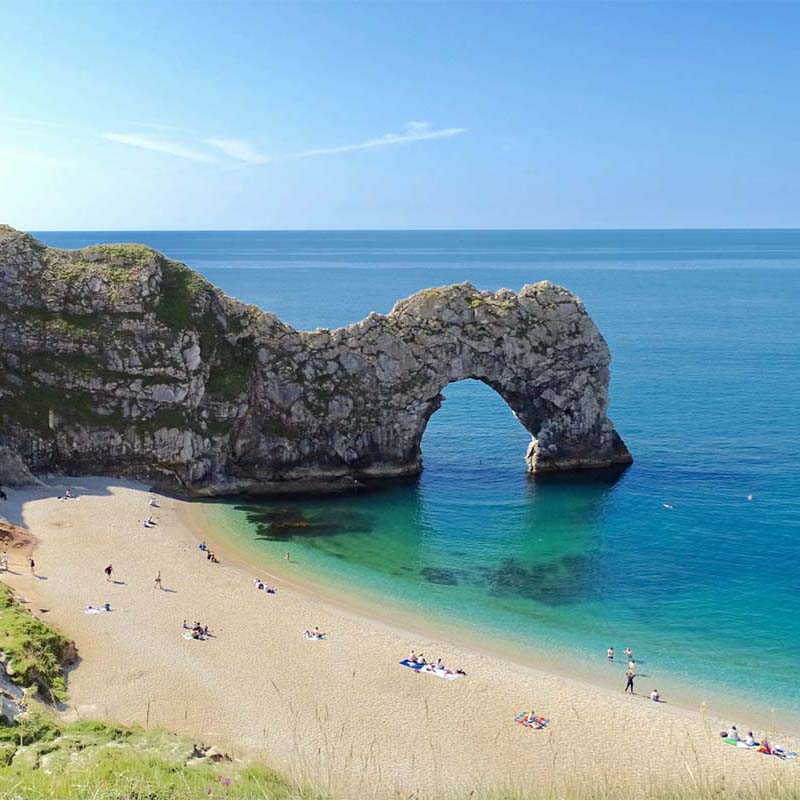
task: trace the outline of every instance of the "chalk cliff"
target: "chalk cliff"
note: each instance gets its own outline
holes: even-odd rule
[[[606,415],[610,355],[605,342],[579,300],[565,289],[543,281],[520,290],[478,291],[470,283],[426,290],[398,302],[388,315],[371,314],[359,323],[333,330],[298,331],[267,312],[232,299],[185,266],[141,245],[101,245],[74,251],[51,249],[25,233],[0,225],[0,451],[7,471],[13,461],[23,481],[28,470],[121,475],[151,480],[200,495],[338,489],[375,478],[414,475],[421,469],[420,439],[447,383],[473,377],[486,383],[501,395],[533,437],[525,459],[530,473],[631,463],[631,456]]]

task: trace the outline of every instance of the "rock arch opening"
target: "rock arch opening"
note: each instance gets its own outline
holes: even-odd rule
[[[421,465],[427,477],[433,472],[459,476],[466,480],[485,477],[488,471],[497,471],[498,475],[524,474],[525,456],[532,437],[499,393],[486,383],[475,379],[465,379],[448,384],[441,392],[442,400],[440,406],[430,416],[423,431],[420,444]]]

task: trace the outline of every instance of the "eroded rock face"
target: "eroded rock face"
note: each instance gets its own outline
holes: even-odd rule
[[[566,290],[543,281],[520,290],[479,291],[468,284],[425,290],[397,303],[388,315],[371,314],[360,322],[340,329],[299,332],[268,313],[228,297],[191,270],[142,245],[101,245],[77,251],[52,250],[23,232],[0,226],[0,444],[16,453],[30,470],[106,473],[163,481],[198,494],[261,493],[346,486],[369,478],[413,475],[421,469],[420,443],[427,422],[442,402],[441,390],[449,383],[473,377],[498,391],[533,437],[526,458],[529,472],[628,464],[632,459],[606,415],[610,357],[608,347],[579,300]]]

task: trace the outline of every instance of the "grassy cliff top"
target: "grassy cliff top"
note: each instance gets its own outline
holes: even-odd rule
[[[314,793],[291,784],[265,766],[241,763],[217,752],[198,747],[189,739],[158,730],[147,730],[92,721],[62,724],[43,716],[34,715],[14,727],[0,725],[0,798],[63,799],[194,799],[202,798],[273,799],[316,797]]]
[[[66,697],[64,670],[74,651],[72,644],[64,635],[31,615],[14,596],[10,588],[0,583],[0,650],[4,655],[4,662],[14,683],[23,687],[36,687],[42,697],[49,701],[62,700]]]

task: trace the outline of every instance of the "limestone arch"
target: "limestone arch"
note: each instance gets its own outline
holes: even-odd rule
[[[482,293],[468,283],[421,292],[397,304],[388,316],[372,315],[363,323],[348,328],[350,352],[355,328],[368,354],[373,343],[378,346],[378,370],[366,370],[364,394],[373,409],[380,407],[378,428],[364,455],[356,454],[356,470],[368,474],[410,474],[421,470],[421,442],[429,420],[441,404],[442,392],[447,385],[469,379],[480,381],[495,390],[532,437],[524,457],[530,473],[630,464],[632,458],[607,417],[610,354],[605,342],[579,300],[564,289],[545,282],[524,287],[520,293],[504,290]]]
[[[388,315],[374,314],[346,328],[298,331],[269,313],[229,297],[183,265],[141,245],[104,245],[73,252],[49,248],[25,234],[0,225],[0,326],[6,333],[6,346],[0,354],[0,447],[17,456],[31,471],[102,472],[164,483],[198,495],[344,490],[372,477],[407,476],[420,471],[420,439],[445,385],[468,377],[488,384],[500,394],[533,438],[526,462],[531,473],[631,463],[632,459],[607,416],[610,355],[606,344],[578,297],[546,281],[513,290],[481,291],[468,283],[424,290],[398,302]],[[53,397],[59,398],[58,421],[50,415]]]

